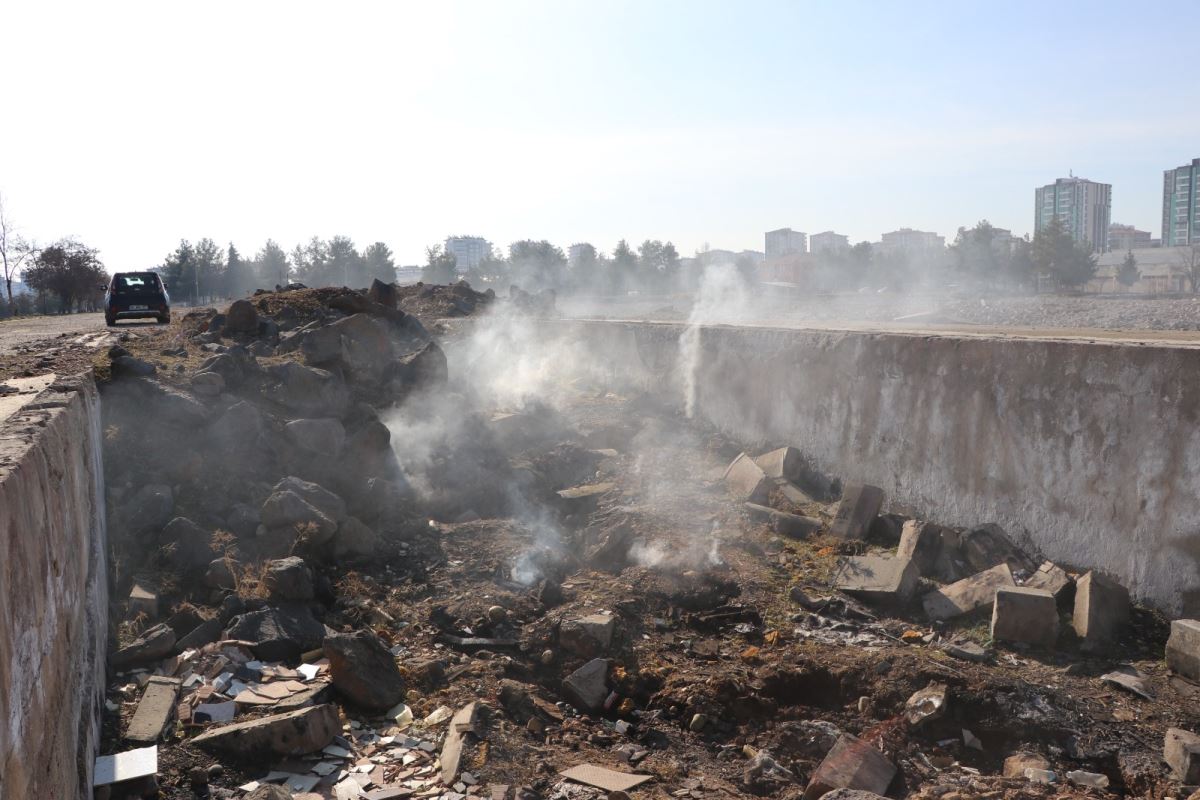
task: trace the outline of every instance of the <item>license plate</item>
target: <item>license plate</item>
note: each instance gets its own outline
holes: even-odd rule
[[[148,310],[148,305],[130,305],[129,308],[134,311],[144,310]]]

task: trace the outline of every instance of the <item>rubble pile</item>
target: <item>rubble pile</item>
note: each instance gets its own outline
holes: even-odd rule
[[[569,402],[495,407],[470,375],[454,375],[457,341],[437,341],[405,305],[428,289],[378,286],[367,292],[291,288],[180,317],[166,332],[129,333],[106,359],[105,450],[118,631],[111,654],[106,742],[97,797],[240,798],[704,798],[754,796],[840,800],[903,798],[1187,797],[1200,781],[1200,621],[1162,621],[1106,575],[1044,560],[995,524],[950,528],[894,510],[881,488],[831,479],[796,446],[752,449],[603,381],[573,380],[563,391]],[[463,314],[490,307],[492,297],[438,286],[437,302],[463,301]],[[516,313],[541,313],[543,301],[505,301]]]

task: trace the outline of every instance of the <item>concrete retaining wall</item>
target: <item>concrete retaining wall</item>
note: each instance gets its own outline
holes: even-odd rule
[[[90,377],[56,382],[0,420],[0,762],[0,798],[90,798],[91,778],[103,699],[107,622],[107,580],[99,399]]]
[[[549,323],[562,334],[577,337],[594,355],[648,390],[682,404],[690,382],[694,387],[695,414],[742,441],[796,445],[834,476],[884,487],[890,507],[954,526],[997,522],[1017,538],[1059,563],[1109,572],[1130,588],[1134,595],[1171,613],[1197,614],[1200,602],[1200,347],[1075,340],[713,327],[692,330],[693,350],[680,346],[683,325],[580,321]]]

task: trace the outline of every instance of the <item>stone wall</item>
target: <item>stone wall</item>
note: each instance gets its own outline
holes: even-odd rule
[[[107,581],[99,397],[90,377],[59,381],[20,402],[7,402],[0,422],[0,724],[0,798],[89,798],[103,697],[107,625]]]
[[[884,487],[889,507],[946,524],[968,526],[995,521],[1034,550],[1065,565],[1103,570],[1125,583],[1136,597],[1171,613],[1200,613],[1200,348],[1188,345],[987,336],[849,332],[713,326],[688,331],[683,325],[630,322],[563,321],[549,324],[640,386],[682,407],[691,385],[696,416],[747,443],[797,445],[834,476]]]

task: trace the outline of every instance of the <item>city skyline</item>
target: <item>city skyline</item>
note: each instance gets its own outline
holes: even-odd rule
[[[1102,3],[1014,4],[998,17],[982,6],[839,4],[665,2],[652,4],[448,3],[424,5],[360,5],[330,17],[313,3],[229,6],[224,14],[197,15],[180,6],[20,4],[7,13],[10,30],[55,30],[57,58],[44,60],[37,37],[14,36],[0,55],[0,64],[11,76],[0,148],[0,186],[18,223],[41,242],[76,234],[116,269],[157,264],[183,238],[209,237],[251,254],[269,237],[289,248],[315,234],[389,243],[399,263],[422,262],[425,248],[463,230],[501,244],[528,237],[563,245],[585,240],[609,253],[618,240],[670,239],[685,256],[704,246],[760,250],[763,231],[787,226],[843,233],[856,243],[902,227],[952,235],[983,218],[1018,235],[1032,233],[1028,190],[1071,172],[1114,186],[1112,218],[1145,230],[1159,230],[1163,172],[1196,157],[1200,110],[1177,102],[1160,75],[1191,70],[1186,49],[1162,49],[1151,25],[1123,31],[1121,46],[1106,49],[1101,77],[1068,93],[1044,78],[1057,64],[1095,58],[1096,43],[1112,40]],[[1200,6],[1163,3],[1184,30],[1200,22]],[[794,30],[822,30],[795,48]]]

